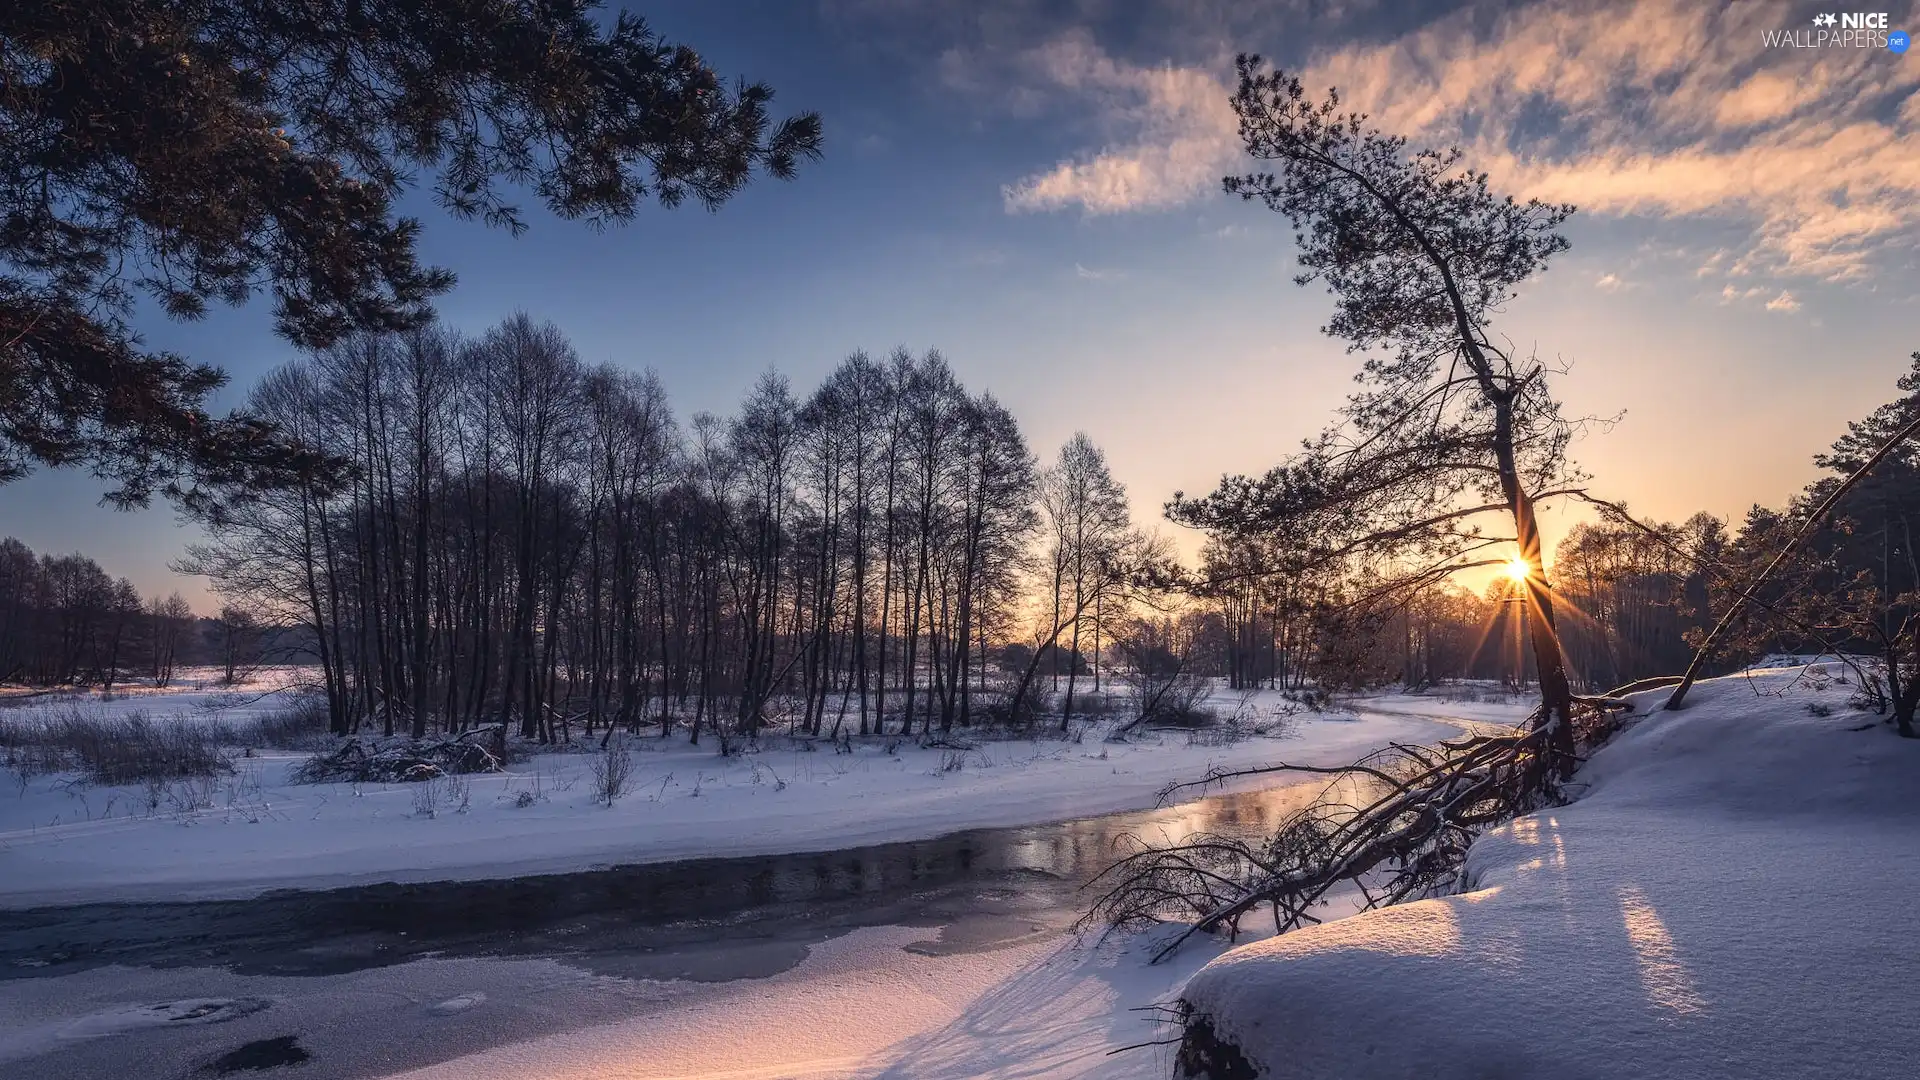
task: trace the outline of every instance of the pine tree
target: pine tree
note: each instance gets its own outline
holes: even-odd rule
[[[225,379],[215,367],[144,347],[129,322],[143,300],[182,320],[270,291],[278,333],[301,348],[326,348],[355,331],[400,331],[424,325],[453,274],[417,260],[418,221],[394,215],[393,201],[418,171],[430,171],[443,208],[518,232],[525,224],[508,191],[527,191],[557,215],[598,225],[629,221],[647,199],[717,208],[759,172],[784,179],[820,150],[820,124],[813,113],[774,122],[765,84],[728,86],[690,47],[666,42],[628,13],[603,26],[591,0],[438,0],[431,4],[371,4],[345,0],[18,0],[0,9],[0,484],[38,465],[85,465],[111,484],[110,502],[142,506],[158,491],[194,509],[212,506],[214,491],[290,483],[334,463],[252,416],[211,416],[206,399]]]

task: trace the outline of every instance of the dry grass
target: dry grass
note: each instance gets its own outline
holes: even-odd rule
[[[130,785],[226,775],[233,771],[232,760],[223,747],[222,733],[214,726],[178,717],[154,718],[141,710],[114,717],[99,709],[74,703],[0,715],[0,760],[23,777],[67,771],[79,772],[87,782],[103,785]]]

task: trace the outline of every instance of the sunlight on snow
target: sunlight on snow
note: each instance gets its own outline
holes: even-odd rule
[[[1544,821],[1550,831],[1551,856],[1544,855],[1536,857],[1520,865],[1520,869],[1527,871],[1541,870],[1550,866],[1557,870],[1564,870],[1567,864],[1565,847],[1556,817],[1548,816]],[[1530,846],[1539,846],[1541,842],[1541,818],[1529,816],[1514,820],[1509,827],[1515,841]]]
[[[1458,951],[1462,943],[1460,926],[1452,904],[1428,901],[1393,908],[1392,933],[1378,933],[1377,925],[1366,920],[1340,920],[1313,927],[1312,944],[1316,950],[1335,948],[1353,948],[1386,955],[1417,957],[1442,957]]]
[[[1635,886],[1626,886],[1620,890],[1622,914],[1626,932],[1639,964],[1641,981],[1648,997],[1655,1005],[1677,1014],[1688,1014],[1705,1010],[1707,1003],[1695,990],[1693,980],[1684,963],[1678,959],[1672,938],[1664,922],[1641,890]]]

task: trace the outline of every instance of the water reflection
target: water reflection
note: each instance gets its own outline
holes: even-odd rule
[[[1105,815],[1021,828],[969,830],[929,840],[874,845],[839,851],[626,866],[588,873],[450,887],[448,899],[463,910],[448,917],[475,918],[470,895],[476,889],[500,894],[510,910],[535,902],[549,913],[607,914],[636,923],[668,923],[691,918],[720,919],[768,908],[846,899],[898,896],[966,883],[1035,886],[1034,877],[1062,886],[1079,886],[1109,864],[1133,837],[1154,843],[1177,842],[1200,832],[1263,836],[1321,792],[1324,782],[1314,781],[1214,796],[1162,809]],[[443,886],[392,887],[384,913],[411,920],[422,905],[432,906]]]

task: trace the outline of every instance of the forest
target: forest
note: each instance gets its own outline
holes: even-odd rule
[[[161,689],[172,685],[177,667],[218,664],[221,678],[234,682],[263,659],[292,647],[297,628],[259,625],[244,607],[228,604],[212,615],[197,615],[179,591],[144,598],[130,579],[112,577],[94,560],[82,554],[38,555],[15,537],[0,538],[0,681],[39,686],[98,686],[110,693],[118,683],[139,679]]]

